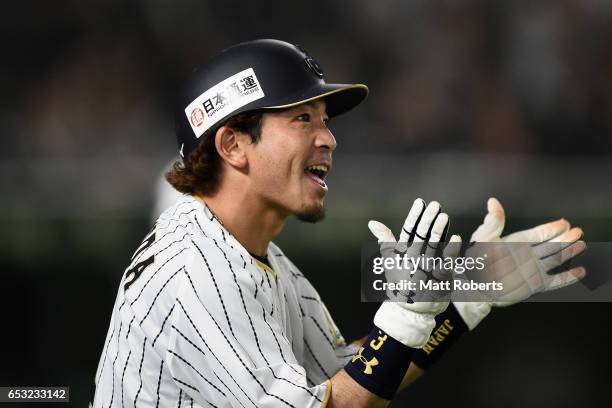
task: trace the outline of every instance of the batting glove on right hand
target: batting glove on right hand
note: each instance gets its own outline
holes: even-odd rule
[[[440,204],[434,201],[426,207],[423,199],[416,199],[406,219],[398,243],[390,229],[378,221],[369,221],[368,227],[381,245],[381,254],[384,258],[398,255],[417,258],[423,254],[427,257],[434,255],[440,242],[445,236],[449,221],[448,215],[441,212]],[[410,298],[411,294],[405,291],[394,292],[387,289],[388,301],[383,302],[376,314],[374,320],[374,324],[395,339],[409,347],[420,348],[426,343],[435,325],[435,316],[445,310],[449,302],[449,297],[442,293],[439,298],[425,301],[416,294],[415,300]],[[403,279],[415,282],[426,280],[428,275],[440,280],[445,278],[441,271],[423,270],[413,271],[393,268],[384,271],[387,282],[398,282]],[[461,238],[455,234],[450,241],[454,245],[448,245],[444,251],[444,257],[455,257],[459,253]]]

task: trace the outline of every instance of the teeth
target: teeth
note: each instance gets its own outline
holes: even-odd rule
[[[315,165],[307,167],[307,170],[313,170],[320,171],[325,173],[328,171],[328,167],[325,165]]]

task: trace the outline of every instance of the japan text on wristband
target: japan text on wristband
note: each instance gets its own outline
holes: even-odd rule
[[[410,362],[411,355],[415,350],[397,341],[375,326],[367,339],[347,364],[344,369],[356,382],[374,394],[388,400],[392,399],[404,376]]]
[[[426,344],[421,349],[417,350],[413,353],[411,358],[413,363],[423,370],[429,369],[468,329],[462,318],[452,304],[443,312],[435,317],[436,325]]]

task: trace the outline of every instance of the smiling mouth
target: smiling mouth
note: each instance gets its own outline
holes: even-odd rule
[[[329,166],[322,164],[313,165],[306,167],[304,171],[307,176],[326,190],[327,186],[324,180],[326,176],[329,171]]]

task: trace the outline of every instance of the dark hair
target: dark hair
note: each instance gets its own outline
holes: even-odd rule
[[[222,126],[227,126],[239,132],[249,134],[253,143],[257,143],[261,136],[262,111],[253,111],[236,115],[225,122],[210,129],[202,135],[200,144],[182,160],[176,161],[171,168],[165,175],[166,180],[179,192],[187,194],[202,193],[207,194],[214,193],[219,186],[220,178],[221,160],[215,145],[215,133]]]

